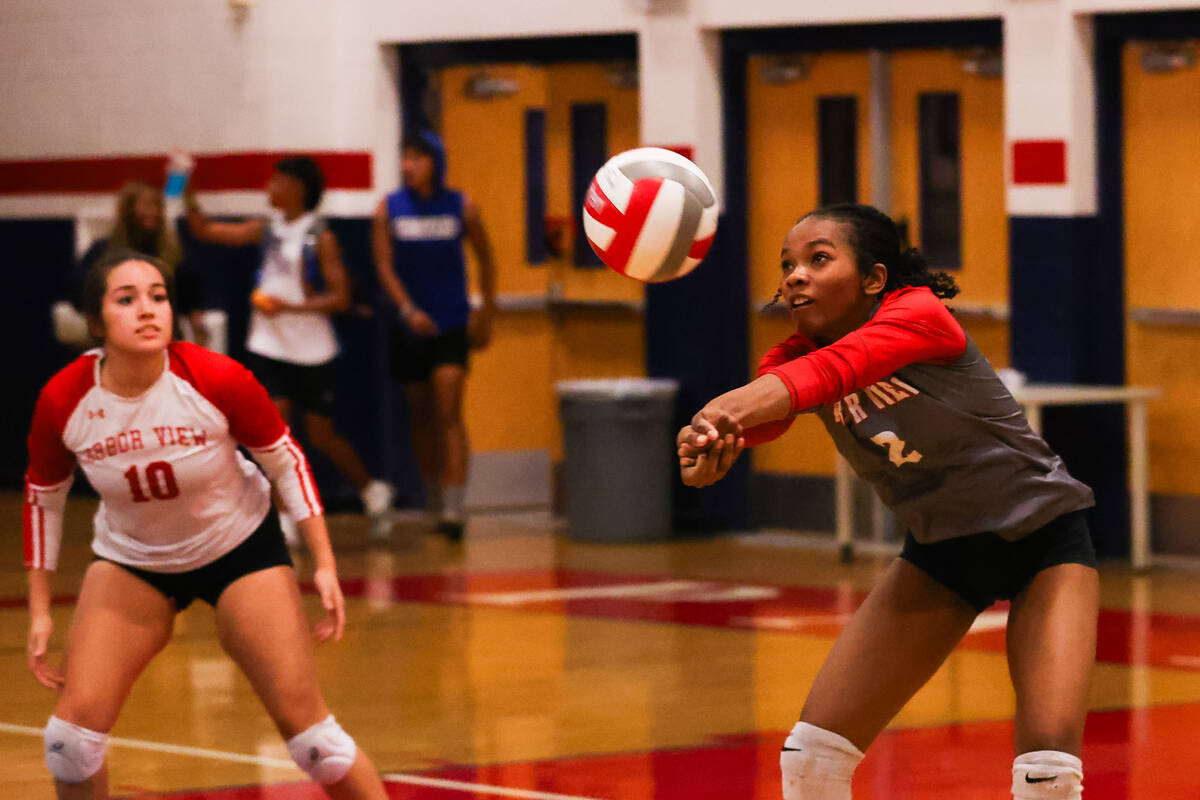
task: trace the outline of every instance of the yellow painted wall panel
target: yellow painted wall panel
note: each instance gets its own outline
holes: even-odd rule
[[[954,274],[962,289],[960,302],[1000,304],[1008,303],[1008,240],[1005,201],[1003,102],[1003,81],[964,73],[960,55],[950,50],[918,50],[893,53],[892,68],[893,217],[908,219],[911,241],[920,246],[918,120],[918,95],[925,92],[958,92],[960,97],[961,131],[961,167],[963,267]]]
[[[964,329],[995,369],[1010,366],[1010,325],[1005,321],[992,320],[968,316],[958,318]],[[952,309],[954,304],[952,299],[949,304]]]
[[[811,68],[806,78],[782,86],[765,84],[759,75],[768,57],[751,56],[747,71],[748,131],[749,278],[751,302],[757,306],[773,297],[779,282],[779,252],[783,237],[800,216],[818,206],[817,104],[819,96],[854,95],[858,100],[858,177],[860,198],[869,197],[869,123],[867,109],[870,74],[866,53],[822,53],[812,57]],[[816,417],[800,417],[785,438],[755,448],[755,470],[805,474],[832,474],[836,454],[831,440]],[[763,353],[793,332],[786,317],[762,316],[752,312],[748,375],[752,376]]]
[[[1124,128],[1126,157],[1124,166],[1125,260],[1127,303],[1132,306],[1200,308],[1200,229],[1196,211],[1200,204],[1200,162],[1197,152],[1200,141],[1200,68],[1157,74],[1146,73],[1138,62],[1139,44],[1126,45],[1124,56],[1125,96]]]
[[[515,80],[521,89],[513,96],[471,100],[464,93],[465,81],[482,67],[448,67],[441,72],[442,120],[441,130],[448,154],[447,180],[450,185],[462,189],[479,207],[494,248],[498,274],[498,291],[502,293],[543,294],[546,287],[546,272],[530,268],[525,257],[524,113],[529,108],[544,107],[547,97],[545,72],[541,68],[523,65],[503,64],[485,67],[491,78]]]
[[[538,313],[502,314],[497,321],[493,340],[487,351],[473,355],[464,404],[464,414],[473,450],[481,452],[500,450],[535,449],[551,449],[557,447],[557,414],[552,393],[553,371],[553,334],[549,316]]]
[[[571,192],[571,105],[583,103],[603,103],[607,110],[607,140],[609,156],[639,146],[639,99],[637,89],[616,87],[609,77],[609,65],[594,63],[556,64],[546,68],[548,93],[547,122],[547,174],[548,188],[547,213],[552,216],[578,218],[582,210],[574,207]],[[644,293],[644,285],[608,269],[578,269],[570,257],[549,264],[549,279],[563,297],[571,299],[640,300]]]
[[[638,145],[638,96],[635,90],[616,88],[608,79],[605,66],[597,64],[531,65],[498,64],[448,68],[440,72],[442,103],[441,131],[448,150],[448,183],[465,191],[479,206],[495,250],[500,295],[544,296],[550,288],[569,299],[641,300],[644,285],[605,269],[576,269],[568,257],[530,266],[525,257],[524,114],[530,107],[546,110],[547,214],[554,216],[579,216],[571,206],[570,106],[574,103],[605,103],[608,110],[608,142],[613,153]],[[500,312],[491,346],[473,357],[464,411],[474,451],[544,448],[559,456],[562,442],[552,384],[563,378],[645,375],[644,328],[641,315],[622,311]],[[484,100],[468,98],[462,89],[469,77],[483,68],[494,78],[515,80],[521,88],[515,95]],[[502,419],[521,421],[518,425],[497,425]]]
[[[1123,52],[1125,158],[1124,162],[1125,272],[1127,307],[1200,309],[1200,225],[1195,214],[1200,198],[1200,165],[1195,154],[1200,137],[1200,69],[1192,68],[1167,73],[1149,74],[1139,64],[1140,45],[1132,42]],[[1132,383],[1162,387],[1165,395],[1149,405],[1151,489],[1160,493],[1200,494],[1200,431],[1193,422],[1200,383],[1200,327],[1149,326],[1131,321],[1127,326],[1127,380]]]
[[[1200,429],[1195,424],[1196,398],[1200,396],[1200,372],[1195,365],[1200,364],[1200,331],[1191,327],[1152,326],[1129,324],[1127,348],[1129,354],[1127,380],[1134,384],[1157,386],[1164,390],[1163,397],[1148,404],[1148,421],[1150,448],[1151,489],[1155,492],[1181,494],[1200,494],[1200,480],[1197,476],[1196,464],[1200,461]]]
[[[870,184],[867,97],[870,79],[866,53],[830,53],[813,56],[808,77],[782,86],[765,84],[759,75],[768,58],[754,55],[748,61],[748,124],[747,128],[750,280],[752,302],[771,299],[779,280],[778,257],[782,238],[798,218],[818,205],[817,120],[817,98],[829,95],[855,95],[858,99],[858,177],[860,198],[868,197]]]

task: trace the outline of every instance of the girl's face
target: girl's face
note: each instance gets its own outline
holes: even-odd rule
[[[858,271],[857,256],[850,243],[845,224],[835,220],[810,216],[797,223],[785,237],[781,254],[781,301],[785,303],[798,332],[820,344],[837,340],[865,322],[886,282],[886,267],[877,263],[865,277]]]
[[[404,185],[417,190],[428,188],[432,185],[434,166],[434,158],[416,147],[407,147],[402,150],[401,165],[401,171]]]
[[[140,355],[164,350],[172,336],[173,316],[164,278],[156,267],[144,261],[130,260],[112,269],[107,276],[106,290],[101,305],[101,320],[106,350]]]
[[[266,188],[269,203],[272,207],[285,212],[304,209],[304,183],[299,179],[287,174],[276,172],[270,178]]]
[[[136,224],[146,232],[157,232],[162,225],[163,213],[161,196],[156,191],[142,191],[136,198],[133,208],[133,214]]]

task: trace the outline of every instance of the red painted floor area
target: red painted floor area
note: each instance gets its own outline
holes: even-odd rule
[[[560,760],[481,767],[449,767],[421,774],[425,776],[520,790],[608,800],[779,800],[778,754],[784,733],[731,737],[705,748],[591,756]],[[887,732],[878,740],[856,774],[854,800],[999,800],[1010,797],[1011,723],[982,723]],[[1089,718],[1084,750],[1085,796],[1089,800],[1194,800],[1200,797],[1200,769],[1194,760],[1195,731],[1200,730],[1200,705],[1157,708],[1140,712],[1116,711],[1093,713]],[[309,783],[156,795],[125,795],[145,800],[314,800],[325,796]],[[389,784],[389,796],[395,800],[487,800],[492,794]]]
[[[344,581],[346,596],[366,597],[376,602],[406,602],[476,605],[577,616],[705,626],[768,630],[798,634],[835,637],[866,593],[823,588],[778,586],[567,570],[452,575],[420,575]],[[1102,609],[1099,624],[1098,661],[1200,671],[1200,616],[1137,612],[1120,609]],[[1004,652],[1004,631],[1001,623],[968,635],[961,646],[970,650]]]
[[[772,631],[808,635],[835,637],[866,593],[823,588],[780,586],[569,570],[540,570],[459,575],[435,574],[345,580],[343,586],[346,595],[385,604],[410,602],[449,605],[476,605],[586,617]],[[1200,671],[1200,616],[1101,609],[1097,655],[1098,662]],[[1004,629],[998,622],[989,628],[968,634],[961,646],[969,650],[1004,652]],[[23,608],[27,600],[20,598],[0,598],[0,608]],[[55,604],[74,603],[74,596],[55,597]],[[993,610],[1004,611],[1004,603]]]

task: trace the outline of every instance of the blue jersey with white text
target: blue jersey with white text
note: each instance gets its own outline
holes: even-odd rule
[[[461,192],[443,189],[428,198],[423,198],[411,189],[401,188],[387,197],[387,208],[393,252],[393,268],[416,306],[430,315],[442,333],[466,326],[470,308],[468,299],[465,262],[463,250],[464,222],[464,198]]]

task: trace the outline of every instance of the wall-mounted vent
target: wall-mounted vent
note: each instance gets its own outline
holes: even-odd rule
[[[1197,47],[1195,41],[1188,40],[1184,41],[1168,41],[1146,42],[1140,44],[1139,60],[1142,67],[1147,73],[1166,73],[1193,68],[1197,62]]]
[[[759,78],[763,84],[779,86],[790,84],[807,78],[811,71],[813,56],[809,54],[798,54],[792,55],[771,57],[765,60],[759,69]]]
[[[610,85],[616,88],[624,90],[635,90],[639,88],[639,76],[637,64],[631,61],[618,61],[610,63],[605,66],[605,78]]]
[[[984,78],[998,79],[1002,78],[1004,73],[1002,48],[974,48],[961,54],[962,62],[962,68],[965,73]]]
[[[511,96],[520,91],[520,84],[516,79],[495,76],[484,70],[480,70],[471,74],[464,83],[464,94],[467,98],[475,100],[488,100]]]

